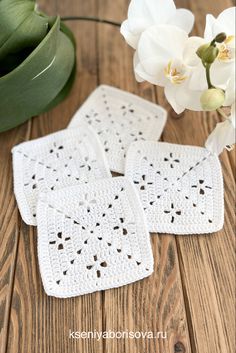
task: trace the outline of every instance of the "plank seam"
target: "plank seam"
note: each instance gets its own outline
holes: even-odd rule
[[[197,353],[196,345],[194,341],[194,337],[193,332],[194,334],[193,327],[191,318],[191,314],[188,302],[188,297],[184,283],[184,280],[182,274],[181,255],[181,253],[178,242],[177,238],[175,238],[176,248],[177,249],[178,263],[180,277],[181,289],[182,287],[183,300],[185,311],[186,320],[188,331],[188,335],[192,352],[193,353]]]
[[[11,278],[9,285],[10,289],[9,301],[7,311],[7,315],[6,313],[7,318],[6,327],[7,331],[5,345],[5,350],[3,347],[3,353],[7,353],[9,340],[9,336],[10,320],[11,310],[13,298],[13,290],[15,281],[16,265],[18,256],[19,240],[20,229],[19,226],[19,211],[17,211],[16,234],[17,232],[16,236],[15,255],[14,262],[13,262]]]
[[[15,252],[15,256],[12,268],[12,273],[11,280],[9,284],[10,289],[9,300],[9,304],[7,310],[7,320],[6,324],[7,330],[6,338],[5,349],[3,347],[3,353],[7,353],[9,342],[9,332],[10,324],[11,310],[13,298],[13,290],[15,282],[16,267],[18,256],[19,242],[20,236],[20,215],[18,210],[17,210],[16,231],[16,239]],[[30,138],[32,130],[32,119],[30,119],[27,123],[27,128],[25,140],[28,141]]]

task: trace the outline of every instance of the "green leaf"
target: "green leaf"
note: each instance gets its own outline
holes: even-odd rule
[[[35,5],[34,2],[25,0],[24,1],[18,0],[2,0],[0,3],[0,47],[5,43],[12,34],[21,24],[34,10]]]
[[[70,76],[68,80],[63,88],[59,93],[54,99],[54,100],[49,103],[49,105],[41,112],[46,112],[58,105],[60,102],[64,100],[69,93],[72,87],[75,80],[76,74],[76,68],[77,70],[76,62],[76,58],[75,56],[74,66]],[[71,30],[62,22],[61,21],[60,27],[62,32],[66,34],[70,39],[73,45],[75,50],[76,50],[76,42],[73,34]]]
[[[40,114],[46,107],[50,107],[53,101],[56,103],[62,99],[68,91],[73,74],[75,59],[75,52],[73,44],[71,40],[64,32],[60,30],[60,19],[58,16],[49,31],[42,41],[20,65],[8,74],[0,78],[0,131],[4,131],[22,123],[31,117]],[[5,1],[1,0],[0,5]]]
[[[10,54],[14,54],[19,52],[26,48],[34,48],[43,40],[47,33],[49,27],[48,18],[40,16],[33,11],[21,24],[10,36],[0,48],[0,61],[6,56]]]
[[[75,62],[73,69],[69,78],[62,90],[59,93],[41,112],[42,113],[46,112],[50,110],[56,106],[67,97],[67,96],[70,92],[72,87],[75,80],[76,74],[76,64]]]
[[[75,49],[76,49],[76,43],[73,33],[64,23],[64,22],[61,21],[60,26],[61,31],[69,37]]]

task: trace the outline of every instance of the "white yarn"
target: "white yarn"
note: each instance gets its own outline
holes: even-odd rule
[[[72,119],[69,128],[38,139],[23,143],[13,148],[14,191],[22,218],[27,224],[38,225],[38,253],[40,270],[45,290],[48,295],[64,298],[121,286],[149,276],[153,271],[153,258],[148,231],[153,232],[180,234],[198,234],[215,232],[222,228],[224,216],[223,179],[219,158],[205,148],[150,141],[159,139],[166,122],[167,113],[163,108],[127,92],[109,86],[101,85],[92,93]],[[125,177],[112,178],[109,169],[121,173],[125,173]]]
[[[142,207],[134,186],[125,177],[115,177],[101,180],[87,184],[70,187],[40,195],[37,211],[38,233],[38,252],[40,269],[44,287],[48,295],[64,298],[120,286],[139,280],[153,273],[153,259],[149,236]]]
[[[223,227],[224,215],[223,179],[222,175],[221,166],[218,157],[201,147],[179,145],[161,142],[151,142],[137,142],[132,144],[128,152],[126,164],[126,170],[125,175],[134,182],[139,193],[145,212],[147,219],[149,231],[154,232],[178,234],[196,234],[216,232]]]
[[[96,135],[87,125],[82,124],[77,129],[63,130],[41,138],[20,144],[14,147],[12,151],[13,155],[14,190],[19,209],[24,222],[31,225],[36,225],[36,209],[39,192],[46,192],[81,183],[85,183],[92,180],[111,176],[104,152]]]
[[[167,112],[161,107],[137,96],[119,89],[105,85],[101,85],[92,93],[82,106],[76,113],[69,124],[69,128],[74,128],[82,121],[92,126],[99,136],[105,150],[111,170],[119,173],[124,174],[125,163],[126,155],[128,148],[132,142],[142,140],[158,140],[162,132],[166,122]]]

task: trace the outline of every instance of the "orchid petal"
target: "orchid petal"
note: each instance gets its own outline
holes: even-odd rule
[[[202,108],[201,104],[200,99],[202,92],[203,91],[195,90],[193,91],[189,89],[188,85],[186,84],[185,84],[176,91],[176,100],[178,104],[182,104],[185,108],[194,111],[202,111]]]
[[[153,25],[157,23],[158,24],[166,23],[166,20],[175,15],[176,9],[175,5],[173,0],[165,0],[165,3],[163,3],[163,0],[132,0],[129,6],[128,13],[128,18],[131,23],[131,27],[130,25],[131,30],[138,31],[142,31],[149,26]]]
[[[136,35],[131,32],[129,27],[129,23],[128,20],[125,20],[122,24],[120,30],[121,34],[123,35],[126,41],[132,48],[136,49],[139,38],[139,35]]]
[[[172,58],[178,59],[182,59],[182,54],[187,41],[188,37],[187,33],[177,27],[168,25],[156,25],[147,29],[141,36],[138,49],[140,58],[142,61],[141,55],[148,56],[155,56],[156,58],[167,57],[171,60]]]
[[[233,74],[232,77],[228,80],[225,91],[225,99],[224,106],[230,106],[234,103],[236,98],[235,85],[235,77]]]
[[[232,7],[225,10],[216,18],[213,16],[208,14],[206,17],[206,25],[204,33],[204,37],[207,41],[211,41],[216,35],[222,32],[224,32],[228,35],[235,35],[235,7]]]
[[[186,32],[177,28],[177,27],[165,25],[159,26],[152,26],[142,33],[138,46],[137,53],[138,51],[139,64],[136,65],[135,69],[136,75],[154,84],[157,84],[163,86],[168,82],[165,76],[165,69],[171,60],[181,58],[178,60],[182,61],[182,53],[186,42],[188,38]]]
[[[235,82],[233,78],[231,85],[234,86],[229,88],[229,85],[226,89],[225,94],[225,99],[224,106],[226,107],[232,105],[232,104],[235,100],[236,99],[235,86]]]
[[[235,129],[236,125],[235,118],[236,120],[235,113],[235,101],[232,105],[231,110],[231,114],[229,118],[223,122],[217,124],[215,129],[213,131],[209,136],[205,144],[206,148],[212,152],[218,154],[220,154],[226,146],[230,146],[236,143],[236,133]]]
[[[221,62],[216,60],[212,65],[211,68],[211,80],[213,85],[217,86],[221,86],[221,88],[225,88],[227,82],[231,77],[235,75],[235,62]]]
[[[235,143],[235,128],[231,121],[230,120],[226,120],[226,121],[217,124],[215,129],[213,131],[209,136],[205,144],[205,147],[210,151],[219,155],[227,145],[231,145]]]
[[[204,33],[204,37],[206,41],[210,41],[212,40],[214,36],[213,31],[213,27],[216,21],[216,19],[213,15],[209,14],[206,17],[206,24]]]
[[[138,44],[139,39],[141,35],[145,30],[154,25],[159,25],[166,24],[173,25],[179,27],[189,33],[193,27],[194,17],[190,10],[180,9],[176,10],[176,7],[173,0],[131,0],[128,10],[128,20],[124,21],[121,26],[121,33],[124,37],[129,45],[136,49]]]
[[[175,26],[183,30],[188,33],[190,33],[192,30],[194,23],[194,16],[192,12],[186,9],[177,9],[177,10],[174,16],[169,19],[167,23]]]
[[[213,26],[214,35],[217,35],[218,28],[220,28],[229,35],[234,35],[235,33],[235,17],[236,7],[231,7],[226,9],[218,16],[218,17],[216,21],[214,28]]]
[[[236,127],[236,122],[235,107],[235,100],[231,107],[231,113],[230,120],[234,127],[235,129]]]
[[[197,55],[196,52],[199,47],[204,44],[205,44],[205,40],[204,39],[200,37],[194,36],[195,37],[191,37],[187,40],[185,48],[184,47],[183,57],[185,64],[191,66],[196,66],[202,63],[200,59]]]
[[[135,76],[137,82],[143,82],[144,80],[138,73],[138,71],[136,71],[136,68],[139,68],[140,64],[140,62],[137,51],[135,51],[133,59],[133,64]],[[139,70],[141,70],[140,68]]]
[[[206,77],[205,70],[202,64],[200,64],[192,70],[192,72],[191,76],[189,80],[189,86],[190,90],[197,90],[202,91],[207,89],[208,87]]]
[[[164,86],[165,86],[167,80],[163,74],[164,70],[164,69],[163,65],[153,61],[153,60],[148,61],[148,60],[145,62],[139,62],[135,67],[135,75],[138,82],[147,81],[155,85]],[[146,72],[145,66],[147,67],[151,67],[153,71],[150,74],[150,70]]]
[[[176,99],[176,96],[178,89],[177,85],[174,85],[170,83],[166,85],[164,91],[166,98],[170,104],[177,114],[181,114],[185,109],[185,107],[181,104],[178,103]]]

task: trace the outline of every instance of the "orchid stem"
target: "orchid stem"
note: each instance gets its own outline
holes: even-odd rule
[[[208,64],[207,63],[205,67],[206,69],[206,77],[209,90],[210,88],[214,88],[214,87],[211,82],[210,73],[210,65]]]
[[[61,20],[64,21],[88,21],[100,23],[103,23],[111,25],[118,27],[122,26],[120,25],[122,24],[114,21],[113,21],[102,19],[95,17],[73,16],[69,16],[67,17],[62,17]]]

